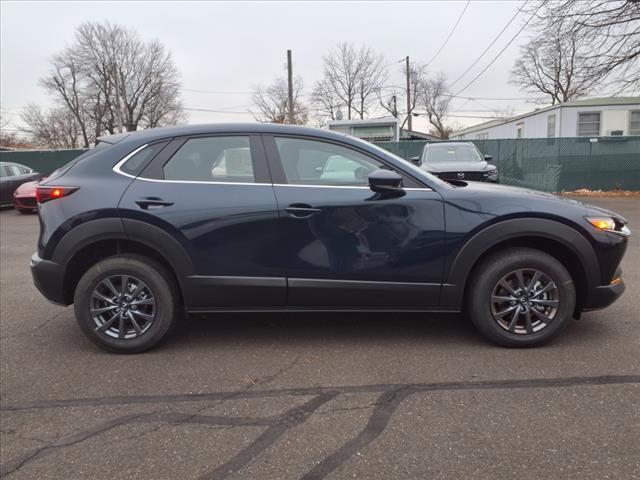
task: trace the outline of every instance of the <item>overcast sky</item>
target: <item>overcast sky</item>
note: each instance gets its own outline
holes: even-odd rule
[[[285,74],[286,49],[293,49],[294,74],[303,77],[307,96],[322,73],[322,55],[332,46],[341,41],[363,44],[384,55],[390,67],[390,83],[403,85],[398,62],[408,54],[413,62],[429,62],[451,32],[467,1],[427,2],[265,2],[12,2],[2,0],[1,5],[1,103],[3,111],[17,119],[24,106],[31,102],[47,105],[52,101],[37,82],[48,70],[50,57],[72,41],[75,27],[85,21],[111,21],[137,30],[144,39],[158,39],[169,49],[182,76],[183,98],[186,107],[241,112],[251,108],[250,91],[253,85],[267,83]],[[450,80],[457,78],[480,54],[509,21],[521,5],[521,1],[474,1],[469,5],[457,28],[442,51],[431,63],[429,71],[443,71]],[[487,116],[491,109],[502,109],[512,106],[518,114],[533,109],[534,105],[521,100],[490,100],[477,97],[502,98],[527,96],[508,83],[509,72],[527,34],[525,30],[487,71],[461,95],[478,100],[455,99],[452,110],[454,115]],[[526,18],[522,12],[474,69],[455,85],[454,92],[462,87],[487,65],[520,29]],[[251,114],[200,112],[189,111],[189,123],[196,123],[252,120]],[[461,126],[486,121],[479,118],[455,117]],[[426,129],[425,121],[417,121],[417,128]],[[204,90],[223,93],[205,93],[192,90]]]

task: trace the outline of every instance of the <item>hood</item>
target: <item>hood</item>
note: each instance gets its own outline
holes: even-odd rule
[[[438,173],[443,172],[458,172],[462,171],[467,172],[482,172],[496,169],[494,165],[489,165],[487,161],[473,162],[462,162],[457,161],[453,162],[424,162],[421,164],[421,168],[429,172],[434,172]]]

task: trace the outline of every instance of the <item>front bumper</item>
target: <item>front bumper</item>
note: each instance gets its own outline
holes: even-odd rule
[[[32,275],[35,286],[46,299],[54,303],[62,305],[69,305],[69,302],[65,300],[64,291],[64,268],[60,265],[54,262],[48,260],[44,260],[39,257],[37,253],[34,253],[31,258],[30,265]]]
[[[622,270],[618,268],[611,283],[608,285],[597,286],[591,290],[581,311],[588,311],[601,309],[607,307],[613,303],[622,295],[626,288],[623,280],[622,279]]]
[[[13,204],[16,209],[31,210],[37,210],[37,203],[35,198],[31,197],[19,197],[13,196]]]

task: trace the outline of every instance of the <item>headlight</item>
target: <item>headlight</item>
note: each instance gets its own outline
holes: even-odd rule
[[[485,171],[485,176],[488,177],[497,177],[498,173],[498,170],[496,169],[492,169],[494,170],[490,170],[486,172]]]
[[[627,226],[620,221],[612,217],[585,217],[588,222],[597,229],[617,234],[624,236],[629,236],[631,233]]]

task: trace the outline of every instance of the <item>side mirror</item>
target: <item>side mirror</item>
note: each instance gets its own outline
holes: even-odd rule
[[[368,177],[370,189],[374,192],[388,196],[399,196],[404,194],[404,191],[402,187],[402,176],[395,172],[390,170],[379,169],[371,173]]]
[[[409,159],[412,163],[418,166],[420,165],[420,156],[414,156]]]
[[[489,162],[493,159],[492,155],[483,155],[484,159],[488,162]]]

